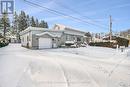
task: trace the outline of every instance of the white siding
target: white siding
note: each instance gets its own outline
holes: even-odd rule
[[[32,42],[31,37],[31,36],[30,32],[21,36],[21,42],[22,46],[27,46],[27,42],[30,48],[32,45],[31,40]]]

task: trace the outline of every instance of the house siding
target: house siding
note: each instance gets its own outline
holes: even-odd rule
[[[34,49],[38,49],[39,41],[38,42],[38,38],[34,33],[32,36],[32,48]]]
[[[22,42],[21,40],[22,46],[26,46],[24,47],[28,46],[26,45],[31,46],[31,41],[29,39],[31,38],[30,33],[28,33],[24,34],[22,37],[21,35]]]

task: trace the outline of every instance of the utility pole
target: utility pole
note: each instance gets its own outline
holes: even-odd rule
[[[110,23],[109,28],[109,32],[110,42],[112,39],[112,18],[110,14]]]

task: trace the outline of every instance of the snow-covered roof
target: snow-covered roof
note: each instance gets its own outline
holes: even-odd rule
[[[40,31],[38,30],[43,31],[48,30],[48,28],[44,28],[36,27],[29,27],[27,28],[21,32],[20,31],[20,35],[21,35],[30,31]]]
[[[44,31],[42,32],[53,31],[62,32],[62,30],[57,30],[45,28],[33,27],[28,27],[28,28],[24,30],[21,32],[20,31],[20,35],[22,35],[29,32],[30,31]]]

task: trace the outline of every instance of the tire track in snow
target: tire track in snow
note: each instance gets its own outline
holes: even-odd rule
[[[129,55],[128,54],[129,50],[128,50],[124,53],[127,55],[123,58],[117,63],[115,65],[110,72],[108,76],[109,77],[111,77],[115,70],[119,67],[122,62],[123,64],[123,61],[125,61]]]
[[[94,87],[101,87],[97,81],[92,77],[88,71],[85,70],[87,69],[82,68],[81,72],[82,71],[84,71],[87,75],[92,83],[93,83]],[[57,58],[55,58],[58,63],[63,71],[64,74],[67,82],[68,83],[68,87],[70,86],[69,79],[67,77],[66,71],[65,70],[61,63],[60,64],[57,60]],[[76,60],[76,64],[79,66],[85,67],[85,68],[87,67],[83,66],[83,63],[80,63],[78,62],[82,60],[79,59],[75,59],[79,61],[77,62]],[[68,61],[67,58],[66,60]],[[85,81],[85,83],[86,83],[86,82]]]
[[[65,70],[64,67],[62,66],[62,64],[57,61],[57,63],[61,69],[63,73],[65,79],[66,79],[67,85],[66,87],[69,87],[69,85],[70,84],[69,81],[68,81],[69,79],[67,78],[67,75]],[[81,60],[82,62],[83,60],[81,60],[82,58],[79,59],[76,58],[76,60]],[[90,76],[93,80],[96,80],[92,76]],[[82,65],[82,63],[80,63],[81,65],[80,66],[86,67],[86,66]],[[94,82],[98,84],[98,82],[97,81]],[[89,72],[87,72],[90,75],[90,73]],[[59,55],[60,57],[61,55]],[[94,65],[94,62],[93,62]],[[118,67],[117,65],[115,67],[117,66]],[[64,56],[63,56],[65,58]],[[90,68],[88,67],[88,68]],[[51,59],[52,59],[52,58]],[[68,59],[68,58],[67,58]],[[75,60],[75,59],[74,59]],[[77,62],[78,63],[78,62]],[[113,71],[114,72],[114,71]],[[68,80],[67,80],[68,79]]]
[[[97,87],[101,87],[99,83],[91,76],[89,71],[87,70],[86,72],[86,67],[83,63],[82,61],[82,63],[80,62],[78,64],[85,68],[85,71],[88,75],[91,80],[96,86]],[[88,63],[87,65],[89,66]],[[83,60],[79,60],[81,61]],[[88,70],[88,67],[87,68]],[[95,86],[94,85],[94,87],[95,87]]]
[[[110,72],[108,76],[110,77],[116,69],[123,62],[123,60],[125,60],[127,57],[124,58],[120,60],[118,63],[115,64],[115,66],[113,66],[114,68],[113,67],[111,71],[109,71]],[[74,52],[74,53],[73,52],[72,53],[67,52],[68,54],[77,55],[78,57],[79,55],[83,57],[86,57],[84,55],[80,55],[80,54]],[[115,53],[112,55],[111,55],[116,57],[117,56],[118,56],[117,53]],[[104,62],[104,61],[99,61],[99,62]],[[89,57],[93,57],[89,55]],[[107,58],[110,59],[111,57]],[[128,53],[126,54],[128,56]],[[60,57],[61,55],[59,54]],[[92,62],[93,60],[91,60]],[[107,62],[105,62],[106,64]],[[66,51],[65,51],[66,52]],[[88,56],[88,55],[87,55]],[[100,58],[100,57],[99,58]],[[90,60],[89,61],[90,61]],[[95,62],[95,61],[94,61]],[[109,63],[109,62],[108,63]]]
[[[63,78],[64,78],[65,82],[60,82],[60,83],[63,83],[63,84],[66,83],[66,87],[69,87],[69,79],[67,78],[67,75],[65,70],[61,63],[58,62],[57,60],[54,59],[51,59],[51,60],[49,59],[49,61],[53,62],[54,64],[56,64],[59,68],[60,69],[63,75]],[[30,65],[31,65],[32,61],[29,62],[28,65],[24,68],[22,75],[20,77],[16,85],[16,87],[22,87],[20,86],[20,83],[26,72],[27,73],[27,71],[30,69]],[[59,83],[59,82],[56,82],[56,83]],[[56,61],[55,63],[54,61]],[[53,82],[51,82],[53,84]],[[49,57],[48,57],[49,58]],[[43,59],[42,60],[43,60]],[[46,60],[46,59],[45,59]],[[55,83],[55,82],[54,82]]]
[[[64,79],[66,80],[67,86],[68,87],[70,86],[69,81],[69,80],[65,71],[64,67],[58,62],[57,62],[63,73]]]
[[[92,77],[94,76],[91,76],[89,71],[85,71],[86,67],[85,65],[82,64],[84,64],[83,61],[86,61],[85,59],[81,58],[78,58],[73,57],[69,58],[70,59],[77,60],[79,61],[77,62],[78,61],[76,61],[79,66],[85,67],[85,70],[83,67],[82,71],[83,69],[87,74],[93,83],[94,84],[96,85],[93,87],[101,87],[99,83]],[[65,56],[59,54],[57,57],[60,56],[65,57],[63,58],[67,60],[68,60],[68,58],[66,59]],[[95,64],[95,61],[91,61],[93,63],[91,64]],[[81,62],[79,63],[80,60],[81,61],[83,62]],[[88,62],[91,60],[89,60],[87,61]],[[90,66],[88,64],[86,65]],[[91,68],[89,67],[87,67],[87,68]],[[76,54],[76,56],[77,56],[77,55]],[[76,59],[74,59],[74,58],[75,58]],[[82,60],[82,59],[83,59],[83,60]]]
[[[26,72],[27,72],[30,66],[31,62],[28,63],[28,64],[24,69],[17,83],[16,82],[16,87],[21,87],[19,84],[21,80],[25,73]]]
[[[122,59],[117,63],[115,65],[110,72],[108,76],[109,77],[111,77],[114,72],[120,65],[126,58],[127,60],[127,57],[126,57]]]

